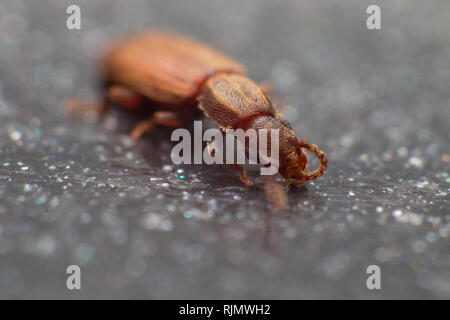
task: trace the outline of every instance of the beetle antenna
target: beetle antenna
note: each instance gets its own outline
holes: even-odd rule
[[[304,180],[305,182],[309,180],[314,180],[322,176],[327,170],[328,165],[328,161],[326,155],[323,151],[318,149],[317,145],[313,144],[309,144],[307,140],[305,139],[304,139],[298,142],[300,143],[298,144],[300,148],[304,148],[311,152],[312,153],[319,159],[320,163],[319,167],[314,171],[310,173],[306,168],[305,171],[304,176]]]

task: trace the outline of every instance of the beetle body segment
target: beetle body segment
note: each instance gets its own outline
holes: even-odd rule
[[[194,40],[173,34],[158,32],[148,32],[133,36],[113,47],[103,60],[103,68],[106,79],[109,83],[122,85],[154,101],[171,104],[180,104],[197,96],[200,88],[209,77],[218,73],[226,73],[245,74],[246,70],[243,65],[229,58],[217,51]]]
[[[236,128],[242,121],[259,114],[268,114],[275,117],[275,111],[271,103],[256,84],[245,76],[237,75],[218,74],[208,79],[204,86],[198,99],[200,109],[223,129]]]
[[[277,142],[279,147],[279,159],[280,163],[279,170],[280,175],[287,179],[291,178],[298,172],[304,172],[304,171],[308,164],[307,158],[305,153],[302,149],[298,147],[298,141],[288,122],[287,121],[268,115],[261,115],[248,120],[242,128],[243,130],[252,129],[259,133],[259,130],[264,129],[269,131],[274,129],[279,131],[279,141]],[[272,141],[270,139],[271,136],[269,132],[268,137],[268,143],[267,150],[271,150]]]

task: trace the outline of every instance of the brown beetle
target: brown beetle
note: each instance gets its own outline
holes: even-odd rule
[[[151,105],[158,105],[158,110],[148,119],[138,124],[131,134],[134,139],[158,125],[171,126],[181,126],[186,114],[200,110],[223,130],[228,128],[255,129],[279,129],[279,173],[289,183],[298,187],[306,182],[322,176],[327,169],[327,159],[324,152],[319,150],[315,144],[310,145],[306,140],[298,141],[288,122],[282,119],[269,99],[267,89],[261,88],[245,76],[246,70],[244,66],[213,49],[189,38],[157,31],[139,34],[127,39],[113,47],[103,60],[103,69],[107,88],[100,112],[104,112],[111,101],[128,108],[136,109]],[[271,201],[275,207],[282,208],[287,204],[286,196],[282,194],[280,186],[276,186],[275,178],[265,178],[265,188],[268,198],[279,195],[276,200]],[[313,172],[307,171],[308,163],[305,150],[309,150],[320,159],[320,166]],[[241,165],[233,164],[233,168],[239,169],[241,181],[248,185],[252,184]]]

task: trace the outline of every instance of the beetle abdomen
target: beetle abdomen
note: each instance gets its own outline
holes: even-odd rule
[[[234,74],[229,75],[225,74],[219,74],[210,78],[205,84],[199,97],[199,108],[204,111],[205,115],[209,117],[224,129],[237,127],[240,122],[253,116],[260,114],[269,114],[275,117],[275,110],[260,88],[252,81],[245,76]]]
[[[213,49],[207,46],[188,38],[172,34],[157,32],[147,32],[128,39],[113,48],[104,59],[104,70],[108,81],[122,85],[157,102],[176,104],[196,97],[201,86],[208,77],[220,72],[246,74],[244,66]]]

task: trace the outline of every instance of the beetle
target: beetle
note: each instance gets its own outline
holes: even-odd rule
[[[328,161],[325,153],[306,140],[297,139],[288,121],[282,119],[270,99],[270,89],[266,86],[259,86],[246,76],[246,70],[243,65],[212,48],[188,37],[161,31],[148,31],[125,38],[112,47],[102,60],[102,68],[106,85],[104,98],[98,109],[99,113],[104,113],[112,101],[128,109],[142,109],[150,105],[157,106],[157,110],[147,119],[138,124],[131,133],[132,138],[137,139],[144,133],[159,125],[173,127],[182,126],[187,115],[197,112],[201,112],[212,120],[223,131],[230,128],[253,129],[257,131],[261,129],[279,129],[279,173],[287,183],[298,187],[323,175],[327,169]],[[275,207],[284,208],[286,204],[285,196],[273,178],[266,178],[266,195],[278,198],[272,201]],[[317,169],[311,173],[308,169],[308,162],[305,150],[308,150],[318,158],[320,163]],[[249,187],[253,182],[247,177],[244,167],[236,163],[231,166],[239,171],[240,180]]]

